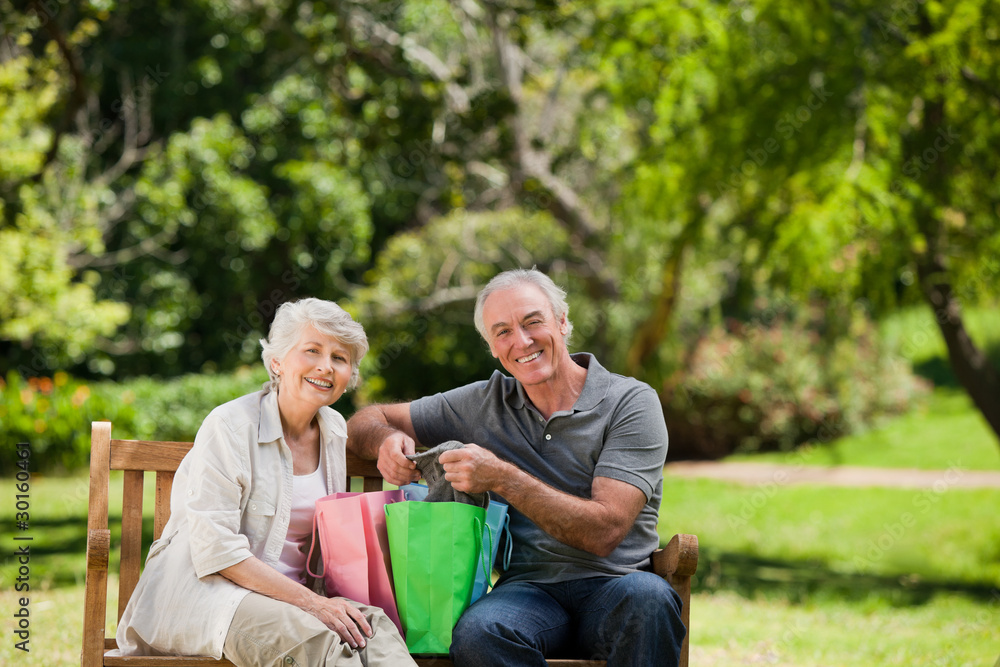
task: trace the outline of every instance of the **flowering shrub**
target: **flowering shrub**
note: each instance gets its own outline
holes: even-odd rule
[[[125,439],[192,440],[205,416],[216,406],[260,388],[267,376],[265,370],[244,368],[232,373],[215,375],[196,374],[168,380],[145,377],[119,383],[111,382],[86,383],[59,371],[52,376],[25,379],[13,372],[0,382],[3,401],[0,405],[0,437],[12,446],[0,449],[0,476],[13,473],[17,455],[14,443],[29,442],[32,448],[32,465],[39,471],[66,471],[89,464],[91,421],[113,421],[113,437]]]
[[[104,384],[89,384],[72,378],[63,372],[56,372],[53,376],[24,379],[15,372],[11,372],[0,384],[3,401],[0,405],[0,421],[3,441],[13,445],[0,450],[0,474],[11,474],[16,457],[14,443],[29,442],[32,449],[32,464],[40,469],[47,470],[71,469],[87,463],[89,454],[90,424],[91,420],[111,420],[126,424],[133,419],[134,407],[121,399],[112,388]]]
[[[735,323],[713,329],[697,343],[682,380],[680,374],[666,384],[662,399],[670,437],[670,458],[720,458],[735,451],[789,449],[808,441],[828,442],[841,435],[870,427],[880,416],[901,413],[930,388],[926,382],[914,376],[908,363],[888,352],[880,342],[873,326],[864,319],[853,324],[852,337],[830,342],[802,324],[775,321],[766,326]]]

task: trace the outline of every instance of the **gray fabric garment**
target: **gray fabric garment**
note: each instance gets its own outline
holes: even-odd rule
[[[407,456],[411,460],[416,462],[417,466],[426,482],[429,490],[426,500],[430,502],[453,501],[484,507],[487,505],[488,497],[486,493],[469,494],[455,490],[445,478],[445,471],[438,459],[441,452],[464,447],[463,443],[453,440],[444,442],[427,451]]]

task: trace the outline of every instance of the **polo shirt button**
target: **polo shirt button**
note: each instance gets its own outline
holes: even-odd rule
[[[551,440],[552,437],[551,434],[546,434],[545,437],[546,440]]]

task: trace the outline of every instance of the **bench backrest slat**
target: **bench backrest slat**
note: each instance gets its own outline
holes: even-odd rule
[[[122,526],[120,552],[118,616],[119,621],[124,611],[125,607],[138,581],[141,568],[142,550],[143,496],[143,487],[144,473],[140,470],[125,470],[123,489]]]
[[[174,475],[184,456],[194,444],[189,442],[121,440],[110,439],[109,470],[125,470],[123,490],[122,532],[118,614],[119,621],[138,581],[143,561],[142,527],[143,515],[143,485],[146,471],[155,473],[155,495],[153,517],[153,540],[159,538],[170,515],[170,497]],[[383,489],[383,481],[374,462],[363,460],[348,451],[347,456],[347,489],[352,479],[361,477],[363,491],[374,491]]]

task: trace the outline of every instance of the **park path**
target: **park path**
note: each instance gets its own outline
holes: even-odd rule
[[[857,466],[812,466],[802,465],[741,462],[680,461],[668,463],[665,468],[666,474],[684,477],[703,477],[752,485],[772,483],[782,484],[807,484],[858,487],[882,487],[932,489],[959,488],[1000,488],[1000,471],[984,471],[953,468],[946,470],[931,470],[863,467]]]

